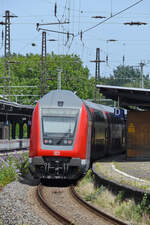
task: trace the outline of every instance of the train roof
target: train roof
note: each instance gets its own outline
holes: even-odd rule
[[[104,105],[91,102],[87,100],[84,100],[85,103],[88,107],[93,108],[99,110],[101,110],[107,112],[114,113],[114,108],[109,106]]]
[[[114,108],[109,106],[94,103],[87,100],[82,100],[76,95],[71,91],[67,90],[52,90],[41,98],[38,102],[39,102],[39,106],[43,108],[58,108],[62,107],[69,108],[81,108],[83,103],[84,103],[90,108],[91,108],[107,112],[114,113]]]
[[[82,105],[82,100],[71,91],[67,90],[52,90],[47,94],[42,97],[39,101],[39,103],[40,107],[49,108],[49,107],[56,108],[60,107],[73,108],[80,108]]]

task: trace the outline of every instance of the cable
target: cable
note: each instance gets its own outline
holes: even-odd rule
[[[114,17],[124,12],[138,4],[144,0],[139,0],[139,1],[122,10],[107,18],[95,25],[83,31],[82,33],[88,32],[88,31],[93,29],[104,23]],[[76,38],[79,34],[76,34],[78,35],[75,35]]]
[[[65,16],[65,12],[67,8],[67,0],[66,0],[64,10],[62,17],[62,20]],[[66,18],[65,19],[66,21]]]
[[[138,4],[144,0],[139,0],[139,1],[133,4],[122,10],[107,18],[95,25],[83,31],[82,30],[82,35],[87,32],[95,28],[109,20],[114,17],[124,12]],[[69,51],[73,42],[73,40],[74,38],[79,36],[80,35],[79,31],[76,35],[75,34],[69,46],[68,51]]]

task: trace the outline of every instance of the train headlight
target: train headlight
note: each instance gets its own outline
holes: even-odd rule
[[[68,140],[68,145],[72,145],[72,140]]]
[[[30,156],[29,161],[30,165],[32,162],[32,158]]]
[[[53,140],[51,139],[44,139],[44,144],[47,145],[51,145],[53,142]]]
[[[73,141],[74,140],[68,139],[70,140],[65,139],[64,141],[63,139],[63,144],[66,145],[72,145]]]
[[[81,161],[81,165],[86,165],[86,159],[82,160]]]
[[[64,140],[64,144],[66,145],[67,144],[67,140]]]
[[[48,139],[44,139],[44,144],[48,144],[49,142],[49,140]]]
[[[53,139],[49,139],[49,144],[52,144],[53,141],[51,140]]]

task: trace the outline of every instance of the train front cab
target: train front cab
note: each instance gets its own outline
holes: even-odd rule
[[[63,108],[57,109],[40,109],[40,149],[36,150],[36,154],[31,159],[31,164],[37,176],[41,178],[54,178],[72,179],[76,179],[80,175],[86,172],[89,167],[90,161],[90,145],[91,141],[90,137],[91,133],[91,125],[88,121],[88,113],[84,104],[83,104],[81,109],[68,109]],[[37,132],[31,131],[35,134]],[[89,138],[86,138],[88,134]]]

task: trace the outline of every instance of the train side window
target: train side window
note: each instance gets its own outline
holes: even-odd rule
[[[114,118],[112,114],[110,112],[110,122],[113,123],[114,123]]]
[[[94,114],[94,120],[96,121],[103,122],[105,120],[104,117],[103,113],[99,111],[95,111]]]

